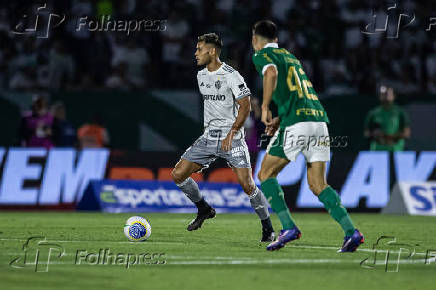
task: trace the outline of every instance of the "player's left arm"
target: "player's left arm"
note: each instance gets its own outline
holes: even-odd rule
[[[234,136],[239,133],[240,130],[243,126],[251,110],[251,103],[250,99],[251,93],[246,84],[242,76],[236,71],[234,71],[228,80],[230,89],[235,97],[235,99],[239,106],[238,114],[229,132],[226,137],[223,141],[221,147],[223,151],[230,151],[231,147]]]
[[[239,105],[239,108],[237,116],[231,128],[231,129],[226,137],[223,141],[221,146],[223,151],[228,151],[231,149],[232,141],[235,135],[238,134],[239,130],[241,129],[245,122],[248,117],[251,110],[251,103],[250,96],[247,96],[241,99],[237,99],[236,101]]]

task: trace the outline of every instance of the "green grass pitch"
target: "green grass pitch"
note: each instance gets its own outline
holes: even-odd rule
[[[293,215],[302,232],[302,238],[275,252],[266,252],[265,244],[259,245],[260,224],[254,214],[218,214],[215,219],[206,221],[200,231],[186,232],[186,225],[193,218],[193,214],[141,214],[152,223],[152,235],[148,241],[140,243],[129,243],[123,233],[123,226],[128,217],[135,214],[114,214],[62,212],[1,212],[0,217],[0,289],[24,289],[220,289],[394,289],[435,289],[436,263],[432,255],[436,257],[436,218],[371,214],[352,214],[352,219],[365,236],[365,243],[357,252],[350,254],[335,253],[344,238],[340,228],[327,214],[297,213]],[[85,256],[99,253],[100,249],[107,249],[113,254],[120,254],[119,265],[103,264],[101,260],[89,259],[94,265],[86,262]],[[381,239],[377,254],[371,249],[380,236],[391,236],[396,238],[396,244],[386,244],[391,238]],[[130,265],[128,270],[122,260],[128,254],[132,254],[132,260],[143,258],[140,264]],[[26,251],[27,259],[24,264],[23,244],[29,237],[41,237],[40,241],[34,238]],[[279,222],[273,214],[274,229],[279,230]],[[146,254],[153,253],[165,254],[154,259]],[[35,264],[36,249],[39,249],[38,268]],[[77,264],[77,251],[81,251],[79,264]],[[385,259],[388,248],[390,250],[387,265]],[[48,263],[48,248],[53,248]],[[150,261],[166,264],[146,264]],[[59,251],[64,251],[64,255],[58,258]],[[428,250],[434,250],[426,259]],[[361,265],[361,260],[369,259]],[[414,252],[411,258],[409,250]]]

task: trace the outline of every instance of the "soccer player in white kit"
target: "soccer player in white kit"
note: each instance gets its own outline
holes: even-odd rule
[[[251,110],[250,101],[251,94],[242,76],[230,66],[220,61],[219,57],[223,44],[218,35],[214,33],[209,33],[198,37],[195,55],[198,66],[207,66],[198,72],[197,76],[199,89],[204,101],[204,132],[182,156],[172,172],[172,177],[176,184],[197,207],[198,211],[197,217],[188,225],[187,231],[198,230],[202,225],[204,220],[215,217],[216,212],[204,199],[200,192],[197,184],[190,176],[194,173],[200,171],[218,158],[224,158],[235,173],[242,188],[249,198],[251,205],[261,221],[262,227],[262,242],[268,242],[274,240],[275,236],[268,212],[268,203],[260,189],[256,186],[252,177],[250,158],[244,137],[243,125]]]

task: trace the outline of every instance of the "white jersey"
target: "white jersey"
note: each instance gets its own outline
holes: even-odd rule
[[[220,68],[216,71],[210,72],[205,68],[198,72],[197,76],[199,89],[204,101],[204,137],[211,139],[224,139],[227,135],[237,117],[239,106],[236,101],[250,95],[250,91],[247,87],[243,78],[238,72],[228,65],[223,62]],[[235,139],[244,137],[243,126],[239,134],[235,135]]]

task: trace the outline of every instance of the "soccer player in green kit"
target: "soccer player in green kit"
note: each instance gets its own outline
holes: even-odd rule
[[[257,71],[262,75],[263,83],[262,122],[266,125],[266,134],[274,135],[269,144],[258,175],[263,193],[281,222],[283,229],[277,239],[265,248],[270,251],[277,250],[284,247],[286,243],[301,238],[301,232],[295,224],[284,199],[284,194],[276,178],[279,172],[291,161],[295,161],[297,156],[301,152],[306,159],[308,184],[312,192],[317,196],[333,219],[340,224],[345,233],[344,243],[338,252],[354,252],[360,244],[364,243],[364,237],[354,226],[345,208],[341,205],[340,198],[335,190],[326,183],[326,162],[330,160],[329,136],[327,127],[328,117],[312,85],[296,57],[283,48],[278,48],[277,27],[272,21],[264,20],[256,23],[253,28],[252,43],[254,50],[253,61]],[[272,100],[278,108],[278,117],[273,118],[269,106]]]
[[[403,151],[405,146],[405,139],[409,138],[411,133],[410,132],[409,119],[405,111],[394,103],[395,95],[393,88],[384,86],[380,86],[380,106],[377,107],[371,110],[366,117],[364,135],[371,139],[370,150],[383,151]]]

